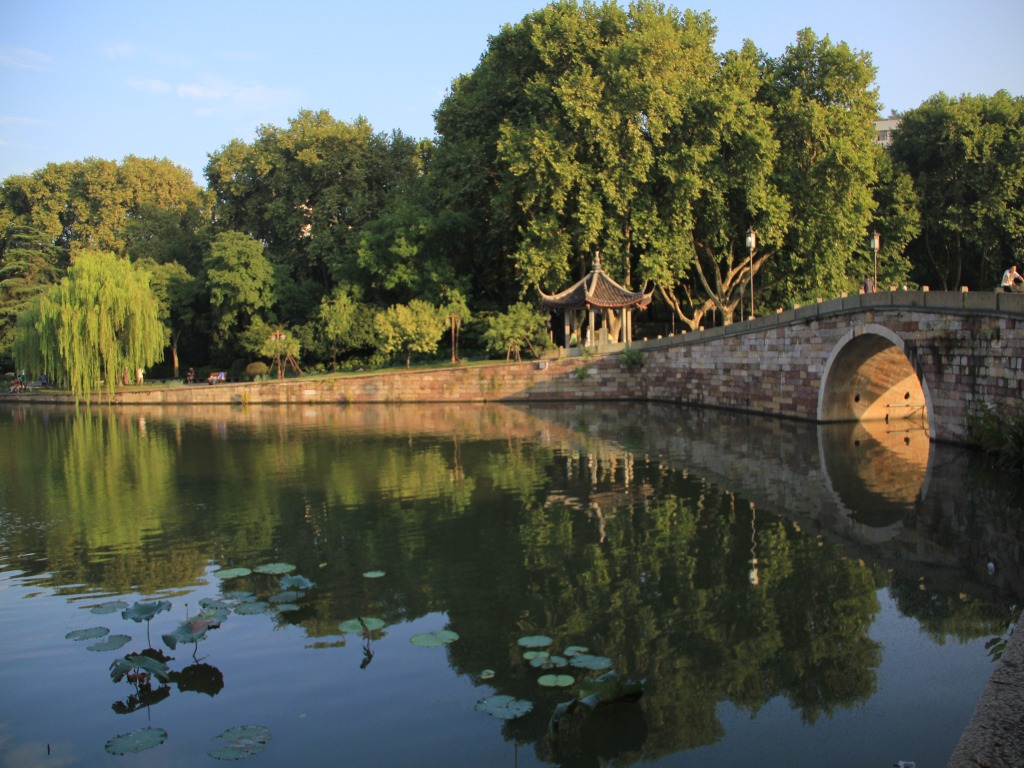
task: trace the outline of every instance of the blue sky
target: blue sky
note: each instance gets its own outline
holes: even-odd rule
[[[363,114],[378,133],[397,129],[417,139],[433,135],[433,114],[453,77],[472,70],[485,50],[488,36],[546,3],[537,0],[130,0],[0,0],[0,179],[41,168],[46,164],[95,157],[118,160],[127,155],[165,157],[191,170],[200,184],[207,156],[235,138],[252,141],[260,124],[283,126],[302,109],[327,109],[337,120],[350,121]],[[738,48],[747,37],[770,55],[780,55],[803,27],[872,54],[884,112],[912,109],[936,92],[991,94],[1001,89],[1024,96],[1024,3],[1019,0],[887,0],[883,2],[731,0],[667,3],[711,12],[718,24],[717,51]]]

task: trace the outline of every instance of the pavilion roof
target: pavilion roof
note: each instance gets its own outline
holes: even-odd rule
[[[600,256],[596,256],[592,270],[578,282],[558,293],[550,295],[540,291],[541,302],[546,308],[555,309],[606,308],[610,309],[627,308],[646,308],[652,300],[653,291],[649,293],[631,291],[617,283],[602,270],[600,262]]]

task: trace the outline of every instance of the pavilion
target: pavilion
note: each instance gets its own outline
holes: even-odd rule
[[[599,252],[594,257],[593,269],[578,282],[558,293],[551,296],[540,291],[542,305],[551,310],[562,310],[564,318],[566,347],[574,346],[573,339],[585,346],[595,343],[599,346],[623,342],[628,345],[632,337],[631,309],[644,309],[650,305],[654,293],[633,292],[617,283],[602,270]],[[599,329],[596,324],[599,314],[601,321]]]

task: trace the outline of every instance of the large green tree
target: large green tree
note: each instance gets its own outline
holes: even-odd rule
[[[77,400],[102,384],[110,394],[119,380],[162,359],[168,331],[158,318],[158,302],[149,286],[149,274],[109,252],[86,250],[80,252],[64,278],[40,298],[38,308],[33,308],[20,318],[14,351],[18,365],[36,373],[45,372],[56,384],[69,387]]]
[[[15,324],[19,315],[36,304],[40,295],[59,280],[65,268],[59,251],[39,228],[26,225],[12,225],[7,231],[7,235],[0,250],[0,356],[10,355]]]
[[[256,318],[266,319],[274,303],[274,277],[272,265],[264,254],[263,246],[255,240],[239,232],[220,233],[213,241],[205,265],[205,285],[209,300],[212,339],[217,349],[224,354],[240,351],[239,336],[246,331]]]
[[[997,285],[1003,270],[1024,254],[1024,98],[1001,91],[991,96],[963,96],[955,99],[940,93],[902,116],[891,150],[896,161],[906,168],[913,179],[921,206],[921,234],[909,247],[917,281],[942,289],[955,289],[963,285],[977,289],[990,289]]]

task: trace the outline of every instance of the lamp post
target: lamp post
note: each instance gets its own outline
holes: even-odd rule
[[[754,315],[754,300],[753,277],[753,256],[756,250],[756,246],[757,240],[756,231],[751,228],[747,231],[745,240],[748,251],[749,259],[749,266],[750,310],[750,318],[752,319]]]
[[[878,253],[880,249],[880,235],[877,230],[873,230],[870,236],[870,242],[874,258],[874,280],[875,290],[879,289],[878,288],[877,263],[878,257]]]

